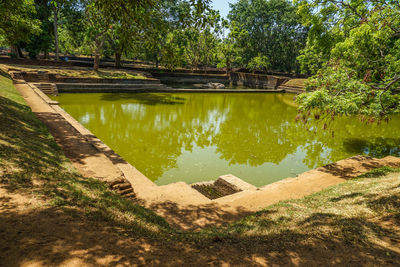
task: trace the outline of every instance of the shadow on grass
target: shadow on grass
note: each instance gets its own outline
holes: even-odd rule
[[[151,234],[151,236],[138,224],[125,229],[107,226],[102,219],[83,220],[87,215],[83,212],[66,213],[54,208],[48,208],[25,214],[14,212],[1,212],[0,217],[0,237],[3,241],[0,245],[0,250],[3,254],[0,263],[18,266],[25,262],[39,262],[43,265],[57,266],[78,258],[81,265],[89,264],[98,266],[135,265],[168,265],[179,266],[186,265],[199,266],[228,264],[229,265],[254,266],[270,265],[301,266],[310,265],[315,266],[338,265],[342,266],[365,265],[396,266],[400,259],[400,254],[366,239],[365,228],[393,239],[399,238],[398,234],[389,233],[376,224],[366,222],[361,218],[346,219],[330,215],[314,214],[307,218],[300,230],[283,228],[281,232],[262,235],[221,234],[217,232],[203,233],[191,233],[164,235]],[[336,230],[329,232],[322,231],[316,225],[320,227],[334,226]]]
[[[367,204],[369,208],[370,208],[376,212],[385,214],[385,220],[389,220],[399,226],[400,226],[400,193],[396,193],[398,194],[388,196],[384,196],[372,198],[371,199]],[[400,238],[397,239],[400,241]]]
[[[2,180],[8,179],[9,173],[7,170],[11,170],[15,179],[21,182],[23,181],[30,186],[30,179],[29,175],[42,173],[60,168],[60,164],[62,164],[61,152],[44,125],[38,120],[28,107],[17,103],[0,96],[0,132],[1,136],[0,151],[0,165],[4,170]]]

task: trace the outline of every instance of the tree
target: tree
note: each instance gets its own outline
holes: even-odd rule
[[[46,0],[34,0],[35,8],[35,13],[32,19],[36,19],[40,21],[40,29],[37,34],[30,36],[29,40],[23,46],[28,53],[30,58],[36,58],[38,54],[42,51],[44,52],[46,58],[48,57],[48,53],[52,44],[53,35],[52,33],[51,26],[52,24],[50,19],[52,11],[50,4],[50,1]]]
[[[22,42],[29,42],[29,38],[33,35],[39,34],[40,30],[40,21],[34,18],[36,12],[33,0],[15,0],[13,1],[0,1],[0,34],[3,38],[4,42],[13,47],[13,53],[18,57],[22,55],[19,50],[19,44]]]
[[[163,0],[151,0],[129,1],[118,0],[114,1],[108,0],[87,0],[86,5],[86,13],[89,25],[86,37],[86,43],[90,44],[91,49],[95,56],[94,65],[94,69],[98,69],[104,43],[107,36],[111,36],[112,46],[121,50],[122,43],[124,48],[130,47],[126,45],[135,42],[136,38],[131,37],[133,32],[125,29],[131,28],[142,36],[148,32],[148,28],[154,26],[152,21],[159,12],[162,7]],[[195,7],[193,9],[199,19],[199,23],[203,22],[201,16],[208,7],[210,0],[191,0],[187,2]],[[119,31],[113,31],[113,27],[119,28]],[[167,2],[173,2],[176,0],[164,0]],[[166,35],[161,35],[162,38]]]
[[[85,17],[85,10],[84,3],[77,1],[69,1],[63,4],[63,8],[60,10],[58,27],[59,39],[60,51],[69,54],[87,54],[89,49],[85,44],[85,35],[87,32],[87,21]]]
[[[53,10],[54,19],[53,22],[54,37],[55,45],[55,56],[56,60],[59,60],[59,46],[58,27],[58,19],[59,13],[62,3],[62,1],[52,0],[51,3],[52,4],[54,9]]]
[[[307,30],[307,28],[301,25],[300,17],[296,13],[296,7],[287,0],[239,0],[235,4],[231,4],[231,10],[228,16],[232,26],[232,37],[235,38],[236,46],[242,56],[241,56],[239,64],[243,66],[251,67],[255,61],[259,62],[262,56],[268,59],[270,69],[281,71],[292,71],[298,69],[296,58],[299,54],[299,52],[304,46]]]
[[[93,68],[96,72],[99,68],[100,64],[100,58],[102,53],[102,49],[104,44],[105,38],[106,33],[111,29],[111,18],[103,15],[99,11],[96,7],[94,1],[87,6],[86,10],[86,14],[88,21],[89,27],[88,25],[87,39],[94,54],[94,63]]]
[[[234,64],[238,61],[239,55],[237,47],[235,45],[235,38],[233,38],[236,28],[232,26],[230,27],[228,21],[222,18],[221,25],[221,37],[222,41],[220,42],[217,50],[219,51],[217,55],[218,57],[218,61],[217,68],[226,68],[226,73],[229,74]],[[226,31],[230,28],[227,35],[226,36]]]
[[[202,65],[216,64],[216,46],[219,41],[216,34],[220,27],[218,23],[220,16],[216,11],[209,9],[198,8],[194,1],[180,0],[162,0],[159,4],[153,11],[150,17],[150,22],[144,25],[142,34],[143,46],[143,59],[155,62],[157,69],[160,63],[169,69],[190,65],[196,68]]]
[[[248,64],[248,68],[254,73],[256,71],[265,71],[269,68],[270,64],[269,60],[267,57],[260,54],[258,54],[258,56],[252,58]]]
[[[315,71],[313,66],[308,66],[311,59],[317,57],[322,59],[320,70],[308,82],[307,88],[308,93],[299,96],[300,110],[308,114],[312,110],[317,113],[317,118],[325,114],[331,118],[336,115],[360,115],[360,119],[371,121],[387,119],[390,114],[400,113],[400,15],[400,6],[398,1],[371,0],[367,1],[355,0],[351,1],[341,0],[308,1],[304,0],[300,2],[299,12],[303,19],[303,23],[310,27],[306,50],[299,59],[305,68],[309,67],[309,71]]]
[[[92,48],[92,51],[95,57],[93,67],[95,71],[99,68],[102,51],[106,36],[112,29],[114,24],[121,25],[129,25],[132,23],[138,23],[147,20],[156,1],[154,0],[126,1],[89,0],[86,5],[86,14],[88,21],[87,41]],[[127,31],[120,31],[120,38],[125,38],[129,32]]]

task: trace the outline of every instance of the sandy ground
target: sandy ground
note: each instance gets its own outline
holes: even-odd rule
[[[45,199],[39,199],[23,192],[11,192],[0,187],[0,266],[154,266],[326,266],[330,265],[341,266],[383,266],[380,256],[384,257],[387,252],[380,246],[365,248],[342,243],[334,239],[316,239],[309,236],[298,237],[292,242],[283,234],[287,241],[281,241],[279,236],[264,239],[255,237],[241,240],[230,240],[216,239],[208,243],[187,243],[171,240],[161,240],[154,238],[145,238],[138,233],[126,233],[121,229],[108,227],[106,223],[86,220],[83,214],[77,213],[72,216],[48,206]],[[396,258],[391,262],[386,261],[385,266],[396,266]]]

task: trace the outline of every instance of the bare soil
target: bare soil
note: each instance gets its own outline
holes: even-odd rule
[[[211,266],[325,266],[329,265],[340,266],[396,266],[400,259],[399,244],[394,239],[371,246],[361,246],[354,244],[347,244],[333,236],[330,240],[325,237],[316,238],[316,236],[296,234],[290,230],[279,235],[266,238],[259,237],[235,238],[229,239],[217,237],[213,239],[197,242],[187,242],[174,239],[150,238],[143,237],[140,233],[127,232],[126,230],[108,226],[107,222],[88,220],[83,213],[78,211],[71,214],[46,205],[46,200],[35,197],[20,191],[9,192],[0,188],[0,266]],[[394,225],[385,225],[390,228]]]

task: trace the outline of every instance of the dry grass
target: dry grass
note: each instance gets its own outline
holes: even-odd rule
[[[305,85],[305,81],[308,79],[292,79],[288,81],[283,85],[288,86],[299,87],[303,88]]]
[[[130,70],[119,70],[108,68],[102,68],[95,72],[92,68],[78,67],[55,67],[43,66],[21,65],[10,64],[4,65],[0,68],[4,70],[9,68],[13,68],[18,69],[22,71],[46,71],[52,74],[56,74],[62,77],[88,78],[97,78],[120,79],[147,79],[145,76],[138,72]]]

